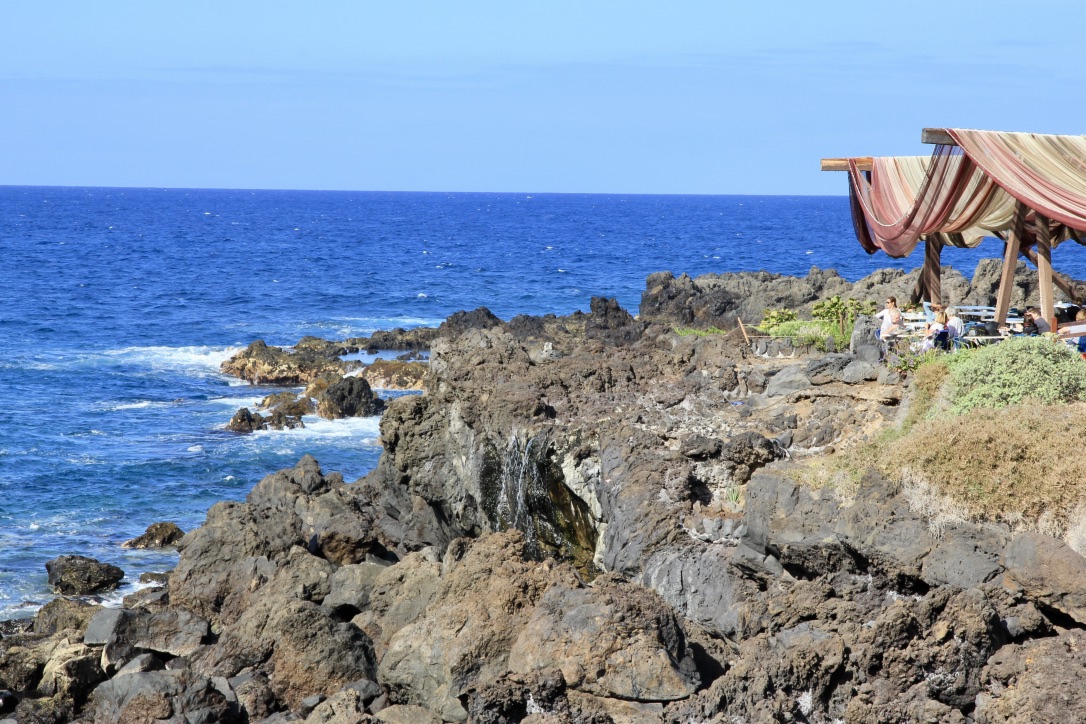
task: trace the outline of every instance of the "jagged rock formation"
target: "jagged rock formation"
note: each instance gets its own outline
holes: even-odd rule
[[[123,548],[160,548],[173,545],[183,537],[184,533],[179,526],[171,522],[158,522],[150,525],[143,534],[122,544]]]
[[[880,269],[852,284],[833,270],[822,270],[813,266],[808,275],[801,278],[761,272],[709,274],[692,279],[684,274],[678,277],[669,272],[659,272],[648,277],[640,308],[640,317],[645,320],[673,320],[679,324],[702,328],[714,326],[725,328],[735,326],[737,316],[749,325],[758,323],[767,309],[784,309],[797,311],[802,316],[809,314],[814,303],[832,296],[874,301],[878,304],[887,296],[893,295],[902,303],[910,298],[920,274],[919,268],[907,273],[897,269]],[[998,290],[1002,260],[998,259],[980,260],[971,283],[953,267],[943,266],[941,284],[943,301],[947,304],[984,305],[992,304]],[[1010,304],[1019,308],[1040,303],[1036,270],[1019,260]],[[1086,296],[1086,284],[1074,282],[1080,286],[1080,294]]]
[[[590,314],[480,322],[435,340],[423,395],[392,400],[381,424],[385,452],[374,472],[349,485],[308,458],[261,481],[243,502],[218,503],[180,543],[180,558],[166,585],[129,596],[123,610],[50,604],[30,631],[5,631],[0,642],[0,689],[12,690],[20,720],[357,721],[554,722],[663,721],[939,722],[1060,721],[1086,678],[1080,641],[1086,622],[1086,560],[1056,539],[994,525],[958,524],[939,529],[914,511],[895,483],[870,474],[858,485],[806,480],[788,461],[876,431],[897,412],[903,389],[861,356],[845,353],[785,360],[756,357],[733,336],[680,336],[667,324],[634,319],[608,300],[594,300]],[[683,303],[701,309],[696,294]]]
[[[343,374],[358,367],[358,363],[341,361],[338,357],[347,349],[325,341],[309,338],[311,342],[290,352],[277,347],[270,347],[262,340],[255,340],[244,350],[221,364],[221,371],[254,384],[299,386],[307,384],[322,374],[329,372]]]

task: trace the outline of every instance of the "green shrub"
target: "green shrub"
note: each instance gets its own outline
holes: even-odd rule
[[[676,334],[683,336],[689,336],[691,335],[701,337],[712,335],[725,335],[729,332],[715,327],[710,327],[707,329],[684,328],[680,327],[675,329]]]
[[[843,299],[836,295],[828,299],[815,303],[812,307],[812,316],[816,319],[836,323],[842,335],[853,326],[856,318],[859,314],[871,315],[875,313],[875,303],[868,301],[863,301],[851,299]]]
[[[976,350],[960,361],[951,362],[952,410],[961,413],[977,408],[997,408],[1019,403],[1030,398],[1048,404],[1086,400],[1086,365],[1077,352],[1059,340],[1043,337],[1017,337]]]
[[[762,322],[757,326],[769,333],[773,334],[777,327],[787,322],[797,321],[799,315],[793,310],[785,310],[767,309],[764,313]]]
[[[826,348],[825,342],[827,337],[834,337],[836,349],[840,350],[848,346],[851,335],[851,327],[847,329],[847,334],[840,331],[836,321],[814,320],[801,321],[797,320],[782,323],[773,330],[774,337],[789,337],[796,346],[813,346],[824,352]]]

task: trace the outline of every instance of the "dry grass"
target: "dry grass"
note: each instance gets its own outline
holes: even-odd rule
[[[1086,549],[1086,459],[1081,441],[1086,440],[1086,403],[1048,405],[1026,404],[995,410],[978,410],[959,416],[919,421],[903,435],[887,440],[876,452],[876,466],[885,474],[902,482],[904,492],[912,491],[917,512],[929,508],[936,515],[942,507],[951,518],[962,517],[1008,522],[1012,527],[1033,529],[1059,536],[1072,533]]]

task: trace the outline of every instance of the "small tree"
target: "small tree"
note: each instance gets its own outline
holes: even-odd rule
[[[815,303],[812,308],[812,316],[820,320],[837,323],[843,336],[847,332],[847,328],[853,325],[857,316],[861,314],[869,315],[875,313],[875,306],[874,302],[851,299],[842,300],[837,294],[828,299]]]

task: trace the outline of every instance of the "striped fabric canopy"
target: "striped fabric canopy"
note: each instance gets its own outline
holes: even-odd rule
[[[1056,242],[1080,236],[1074,231],[1086,229],[1086,137],[948,129],[957,146],[937,145],[931,157],[875,157],[869,176],[858,169],[856,159],[849,159],[850,195],[854,225],[861,245],[871,254],[880,249],[895,257],[906,257],[922,239],[935,239],[954,246],[976,246],[984,236],[1001,236],[1013,226],[1016,201],[1036,212],[1026,218],[1025,236],[1032,237],[1037,212],[1049,219],[1051,238]]]

